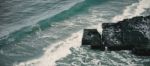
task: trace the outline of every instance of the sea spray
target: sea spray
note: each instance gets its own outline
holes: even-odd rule
[[[32,60],[25,62],[20,63],[16,65],[13,66],[55,66],[56,65],[55,62],[56,61],[61,58],[66,56],[71,53],[70,49],[71,47],[75,48],[80,47],[81,43],[80,45],[82,36],[82,31],[79,31],[79,32],[72,34],[70,38],[67,39],[52,45],[51,45],[48,47],[42,50],[45,50],[45,52],[43,56],[37,59]]]
[[[124,19],[131,18],[136,16],[140,16],[145,10],[150,8],[150,0],[140,0],[139,3],[133,3],[133,4],[126,7],[126,8],[121,15],[116,16],[111,20],[114,22],[120,21]]]
[[[55,49],[57,53],[57,48],[64,47],[64,44],[61,44],[61,42],[67,40],[66,37],[71,37],[70,36],[70,32],[74,33],[77,31],[75,30],[80,30],[85,28],[87,25],[90,29],[93,28],[89,25],[96,25],[97,28],[97,23],[103,22],[103,17],[106,21],[108,16],[109,17],[113,16],[113,13],[115,16],[114,10],[111,9],[115,9],[118,10],[117,13],[122,11],[124,7],[132,3],[134,1],[128,0],[129,1],[124,1],[125,3],[122,3],[122,1],[115,0],[113,1],[105,2],[104,4],[104,2],[99,5],[95,7],[92,7],[88,10],[87,8],[88,11],[76,13],[76,14],[80,15],[75,17],[70,16],[68,16],[72,18],[68,20],[68,18],[59,22],[56,23],[59,24],[63,24],[63,26],[58,25],[56,26],[60,26],[56,28],[52,28],[55,27],[55,24],[50,25],[51,27],[45,30],[41,30],[44,29],[40,27],[37,27],[37,31],[41,32],[39,33],[37,33],[39,37],[32,38],[32,35],[31,38],[24,38],[30,40],[28,41],[20,40],[26,43],[25,44],[24,46],[24,43],[18,44],[19,46],[22,45],[21,47],[26,49],[29,51],[26,53],[32,53],[42,49],[44,46],[46,44],[46,47],[50,45],[49,50],[51,48],[53,49],[50,51],[54,51],[54,55],[55,53]],[[2,62],[0,64],[8,64],[10,65],[1,65],[4,66],[11,66],[11,64],[7,62],[9,61],[7,59],[12,59],[13,59],[12,63],[19,64],[21,64],[21,62],[24,66],[24,61],[26,64],[26,62],[38,59],[41,59],[42,61],[41,63],[44,63],[45,60],[44,59],[42,60],[41,57],[45,58],[48,59],[47,58],[43,56],[43,52],[44,53],[49,49],[43,49],[46,51],[44,52],[43,50],[42,53],[38,52],[35,56],[35,54],[33,54],[33,58],[29,58],[31,57],[29,55],[28,57],[24,54],[21,53],[25,51],[23,51],[20,48],[16,47],[17,46],[13,44],[2,47],[4,48],[8,46],[10,48],[17,49],[15,50],[10,49],[6,50],[7,51],[11,52],[6,54],[16,53],[22,52],[19,54],[21,54],[20,56],[16,56],[15,58],[11,56],[12,57],[7,58],[7,55],[6,58],[2,58],[1,57]],[[27,63],[26,66],[38,66],[38,61],[36,63],[36,60],[34,64],[34,62],[28,65]],[[119,4],[115,8],[113,7],[114,3],[112,3],[110,2],[119,2],[115,4]],[[48,23],[44,23],[43,22],[43,27],[47,27]],[[33,50],[27,49],[31,47],[35,48],[38,50]],[[53,39],[57,39],[59,41],[55,41],[59,43],[55,43]],[[65,25],[69,23],[70,24],[70,23],[74,25],[71,26],[71,25]],[[72,42],[74,43],[70,43],[70,44],[74,44],[79,42]],[[121,5],[126,3],[126,2],[129,3],[125,5]],[[88,65],[84,65],[86,66],[90,65],[84,62],[84,63]],[[71,54],[75,54],[71,51],[70,50]],[[40,57],[37,57],[37,55],[39,56],[40,53],[41,55]],[[64,57],[60,57],[62,58],[66,58],[65,55]],[[64,23],[64,21],[67,21],[67,23]],[[75,58],[73,55],[71,58]],[[67,62],[67,64],[70,64],[70,62]],[[58,39],[61,37],[63,39]],[[92,54],[88,51],[89,53],[87,54]],[[53,44],[57,44],[58,45],[53,45]],[[21,51],[18,52],[18,50],[21,50]],[[27,60],[22,60],[22,59],[26,59]],[[111,21],[107,21],[105,22],[109,22]],[[59,36],[61,35],[65,35],[63,36]],[[63,61],[64,63],[67,61]],[[89,1],[87,0],[86,0],[86,2]],[[89,0],[91,2],[87,2],[90,3],[92,2]],[[98,31],[100,32],[103,30]],[[26,45],[27,45],[29,46],[26,47]],[[51,47],[56,46],[53,48]],[[44,36],[41,35],[44,34]],[[66,35],[67,33],[67,36],[64,36]],[[5,62],[5,59],[7,60]],[[55,64],[55,63],[56,62],[52,63]],[[60,13],[59,15],[61,16]],[[43,16],[38,16],[41,17]],[[49,21],[48,19],[47,22]],[[42,25],[41,23],[38,24],[40,24]],[[41,48],[38,47],[43,47]],[[68,54],[70,55],[69,52]],[[23,57],[24,56],[25,56],[27,57]],[[82,61],[81,57],[80,58]],[[103,57],[106,58],[108,57]],[[105,62],[108,63],[110,62]],[[79,66],[78,63],[77,65]],[[102,0],[98,0],[100,1]],[[91,4],[89,5],[91,6]],[[71,9],[70,11],[72,11]],[[94,13],[93,11],[94,9]],[[48,13],[47,15],[49,15]],[[63,19],[62,17],[61,19]],[[44,25],[46,24],[46,26]],[[37,25],[39,26],[41,25]],[[27,36],[29,36],[28,34]],[[5,53],[5,51],[3,52]],[[47,53],[49,53],[48,51]],[[50,53],[49,55],[51,55]],[[86,53],[85,55],[87,55]],[[99,55],[101,55],[100,53]],[[49,57],[48,55],[47,57]],[[60,60],[59,58],[58,60]],[[74,61],[76,61],[75,59]],[[40,64],[40,60],[39,62]],[[47,62],[49,61],[45,61]],[[44,66],[43,64],[42,66]],[[95,66],[94,64],[93,66]],[[118,6],[119,5],[119,8]],[[66,28],[67,27],[67,30]],[[52,33],[54,34],[51,34]],[[68,35],[69,33],[69,36]],[[37,39],[39,40],[36,40]],[[12,52],[13,51],[15,52]],[[96,53],[97,55],[97,52]],[[94,56],[95,58],[95,55]]]

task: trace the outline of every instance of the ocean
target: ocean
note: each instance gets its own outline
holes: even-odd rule
[[[103,23],[114,23],[121,20],[134,17],[137,16],[145,16],[150,15],[150,1],[148,0],[0,0],[0,66],[150,66],[150,57],[142,57],[133,55],[130,51],[125,50],[119,51],[106,51],[92,50],[87,46],[81,46],[81,42],[83,31],[83,29],[97,29],[101,34],[102,30],[101,25]]]

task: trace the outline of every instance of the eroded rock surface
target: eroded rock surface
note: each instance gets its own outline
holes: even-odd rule
[[[84,29],[84,32],[82,40],[82,45],[91,45],[91,48],[94,49],[99,49],[104,50],[104,47],[102,43],[101,36],[97,30],[95,29]]]
[[[146,55],[150,56],[150,16],[142,17],[144,16],[138,16],[140,17],[135,17],[131,19],[126,19],[122,21],[115,23],[103,23],[102,26],[103,29],[102,34],[102,38],[101,36],[97,31],[96,29],[85,29],[84,32],[82,43],[82,45],[91,45],[92,48],[104,49],[104,47],[105,47],[109,48],[107,49],[111,51],[118,50],[132,50],[132,54],[133,53],[137,55],[141,55],[146,56]]]

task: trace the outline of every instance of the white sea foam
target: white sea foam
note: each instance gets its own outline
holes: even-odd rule
[[[102,27],[102,23],[99,23],[97,29],[97,30],[101,35],[102,33],[102,29],[103,31]]]
[[[112,19],[114,23],[115,22],[120,21],[127,18],[131,18],[136,16],[140,16],[146,9],[150,8],[150,0],[140,0],[139,3],[134,3],[131,5],[126,7],[126,8],[123,12],[123,14],[116,16]]]
[[[45,51],[44,55],[41,57],[37,59],[32,60],[25,62],[20,63],[18,64],[13,65],[15,66],[55,66],[56,65],[55,62],[60,59],[67,56],[67,55],[71,53],[70,49],[71,47],[75,48],[80,47],[81,43],[82,33],[82,31],[79,31],[79,32],[72,34],[71,37],[70,37],[67,39],[52,45],[51,45],[43,50],[45,50]]]
[[[22,62],[18,64],[14,65],[15,66],[55,66],[56,64],[55,62],[60,59],[67,56],[69,54],[71,54],[70,48],[73,47],[75,48],[80,47],[81,43],[82,33],[82,31],[79,31],[79,32],[72,34],[72,36],[67,39],[61,41],[57,43],[51,45],[47,48],[43,49],[45,50],[45,52],[42,57],[35,59],[24,62]],[[128,11],[132,11],[129,9],[132,8],[132,9],[138,5],[138,3],[136,3],[132,5],[127,8],[126,13],[128,12],[129,13]],[[100,23],[98,27],[98,31],[101,33],[102,32],[101,23]],[[95,19],[92,20],[90,19],[91,22],[95,22]],[[43,36],[46,37],[48,36]],[[91,29],[91,26],[90,27]]]

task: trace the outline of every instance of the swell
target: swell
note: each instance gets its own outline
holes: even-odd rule
[[[52,23],[58,22],[66,19],[70,18],[70,17],[80,13],[86,12],[88,8],[91,8],[89,7],[94,6],[102,3],[106,1],[107,0],[85,0],[85,1],[75,4],[75,5],[67,10],[65,10],[61,12],[58,14],[54,15],[54,16],[40,21],[35,25],[28,26],[24,27],[19,30],[13,32],[8,35],[4,36],[0,38],[0,48],[3,46],[16,43],[20,41],[24,38],[28,36],[28,35],[31,36],[35,34],[36,34],[36,32],[43,30],[44,30],[51,27]]]

